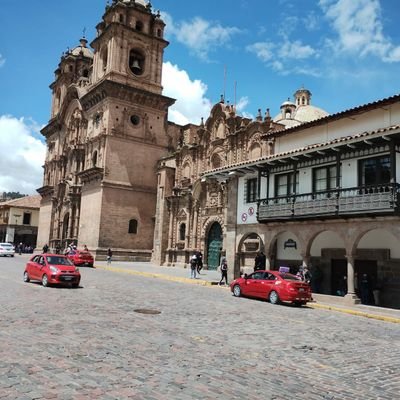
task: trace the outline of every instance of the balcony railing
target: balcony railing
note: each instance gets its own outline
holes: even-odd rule
[[[277,197],[264,199],[260,199],[258,203],[258,221],[262,222],[274,220],[291,219],[305,219],[320,216],[332,217],[339,216],[376,213],[393,213],[398,210],[398,202],[400,190],[400,184],[386,184],[382,185],[367,186],[325,191],[316,193],[298,194],[285,197]]]

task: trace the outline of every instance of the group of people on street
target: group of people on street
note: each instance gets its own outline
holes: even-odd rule
[[[14,245],[15,251],[20,255],[27,253],[33,253],[34,249],[34,246],[28,245],[30,244],[25,244],[21,242],[21,243],[18,244],[18,243]]]
[[[203,266],[203,257],[201,251],[197,251],[191,256],[190,260],[191,278],[192,279],[196,279],[197,275],[201,275],[200,271],[202,270]],[[228,284],[228,266],[227,261],[225,257],[222,257],[221,260],[219,268],[220,268],[221,274],[221,278],[218,285],[222,285],[224,280],[225,280],[225,284]]]

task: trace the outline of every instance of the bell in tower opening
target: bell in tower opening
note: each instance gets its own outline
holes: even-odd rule
[[[145,58],[143,54],[139,51],[135,49],[130,51],[129,60],[129,66],[131,71],[136,75],[142,75],[144,71],[144,64]]]

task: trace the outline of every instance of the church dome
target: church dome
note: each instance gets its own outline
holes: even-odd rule
[[[146,0],[135,0],[135,4],[142,5],[142,6],[147,7],[147,3],[148,4]],[[130,3],[133,1],[129,0],[122,0],[123,3]]]
[[[311,105],[311,93],[308,89],[301,88],[294,93],[295,102],[290,101],[290,98],[280,105],[281,112],[273,118],[274,122],[282,124],[287,128],[290,128],[305,123],[322,118],[329,115],[325,110]]]
[[[88,58],[93,58],[93,54],[91,50],[87,47],[87,40],[84,38],[83,37],[80,41],[80,45],[71,50],[71,54],[75,56],[81,56],[81,55]]]
[[[295,115],[295,119],[301,122],[308,122],[325,117],[326,116],[330,114],[328,113],[322,109],[311,105],[307,105],[305,106],[299,106],[296,110]]]

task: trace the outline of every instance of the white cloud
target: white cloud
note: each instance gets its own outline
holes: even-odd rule
[[[2,67],[5,63],[6,60],[5,59],[2,55],[1,53],[0,55],[0,67]]]
[[[294,41],[288,41],[284,42],[279,51],[280,58],[285,59],[291,58],[292,59],[303,59],[308,58],[316,54],[316,51],[312,47],[308,45],[304,45],[298,40]]]
[[[178,65],[173,65],[169,62],[163,64],[163,94],[178,100],[169,110],[169,120],[182,125],[189,123],[199,124],[202,116],[206,119],[209,115],[212,105],[211,101],[205,96],[208,88],[206,84],[199,80],[191,80],[187,72],[179,69]]]
[[[240,98],[236,105],[236,111],[239,113],[246,109],[249,103],[249,98],[246,96]]]
[[[246,47],[246,50],[253,53],[261,60],[265,62],[265,61],[269,61],[274,57],[273,50],[275,46],[273,43],[269,42],[258,42],[253,44]]]
[[[300,40],[291,41],[287,38],[284,38],[283,42],[277,45],[270,42],[258,42],[246,47],[246,50],[256,55],[259,59],[267,64],[273,70],[283,75],[286,75],[294,73],[299,74],[307,74],[308,69],[306,66],[301,68],[297,66],[292,68],[292,64],[287,62],[294,59],[297,60],[304,60],[313,57],[318,57],[318,53],[309,45],[304,45]],[[316,72],[315,69],[311,70],[310,71],[309,75],[315,76]]]
[[[393,45],[392,40],[383,33],[383,26],[381,14],[381,8],[379,0],[340,0],[336,1],[328,0],[320,0],[319,3],[326,17],[331,23],[338,36],[339,41],[331,46],[338,52],[346,52],[350,54],[363,57],[363,56],[372,55],[379,57],[383,62],[393,62],[400,61],[400,47]],[[332,45],[333,41],[326,42]]]
[[[25,194],[35,194],[35,189],[42,185],[43,171],[41,167],[44,163],[46,148],[45,144],[35,137],[39,135],[39,125],[33,121],[22,118],[18,119],[12,116],[6,115],[0,117],[0,147],[1,151],[0,164],[0,192],[7,191],[18,191]]]
[[[189,21],[184,21],[176,24],[168,13],[163,13],[163,18],[167,25],[166,31],[167,35],[171,35],[175,36],[176,40],[189,48],[192,53],[203,60],[208,61],[209,53],[214,51],[218,48],[228,45],[234,35],[240,33],[240,29],[233,27],[225,27],[216,22],[207,21],[200,17],[196,17]]]

